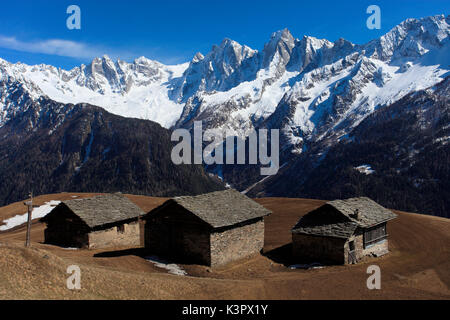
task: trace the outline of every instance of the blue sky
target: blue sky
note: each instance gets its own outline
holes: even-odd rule
[[[341,37],[356,43],[364,43],[385,33],[394,26],[407,18],[417,18],[438,14],[449,14],[450,0],[395,0],[386,1],[364,0],[340,1],[316,0],[312,1],[290,0],[267,1],[263,0],[232,0],[222,1],[188,0],[156,1],[131,0],[125,1],[107,0],[23,0],[19,1],[3,1],[0,13],[0,57],[11,62],[21,61],[30,64],[45,63],[68,69],[83,63],[88,63],[93,57],[105,54],[129,61],[142,55],[168,64],[182,63],[190,60],[196,52],[208,53],[213,44],[218,44],[226,37],[260,50],[269,39],[272,32],[287,28],[298,38],[308,35],[333,41]],[[381,30],[369,30],[366,26],[366,8],[374,3],[381,8]],[[81,30],[68,30],[66,26],[67,6],[77,4],[81,9]]]

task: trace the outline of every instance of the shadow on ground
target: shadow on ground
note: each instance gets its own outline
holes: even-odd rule
[[[281,264],[288,268],[295,265],[299,266],[300,265],[304,265],[306,269],[308,265],[317,265],[328,266],[333,265],[322,261],[314,260],[307,257],[293,257],[292,252],[292,243],[290,243],[274,249],[267,252],[262,252],[262,256],[263,255],[277,264]]]
[[[185,258],[179,257],[173,257],[162,255],[157,254],[150,251],[144,248],[132,248],[130,249],[119,250],[111,251],[107,251],[94,254],[94,258],[109,258],[129,256],[136,256],[148,260],[160,260],[165,263],[168,264],[196,265],[202,264]]]
[[[292,244],[287,244],[280,247],[274,249],[267,252],[263,252],[262,255],[266,256],[269,259],[278,264],[282,264],[287,267],[293,264],[294,258],[293,260],[292,253]]]
[[[145,250],[145,248],[131,248],[133,249],[128,249],[112,251],[107,251],[95,254],[94,253],[94,257],[106,258],[111,257],[118,257],[134,255],[139,257],[144,258],[148,255],[148,251]]]

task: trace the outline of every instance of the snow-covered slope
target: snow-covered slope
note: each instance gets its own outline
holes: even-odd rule
[[[0,59],[0,126],[23,108],[25,98],[36,99],[44,94],[56,101],[66,103],[77,103],[84,102],[100,106],[113,113],[128,117],[135,117],[153,120],[166,127],[191,127],[194,120],[202,120],[204,128],[227,129],[243,137],[252,129],[260,127],[280,128],[286,147],[297,153],[303,150],[305,142],[331,138],[338,139],[379,107],[396,101],[410,92],[428,87],[438,82],[450,69],[449,16],[440,15],[421,19],[408,19],[380,38],[363,45],[356,45],[343,39],[332,42],[307,36],[297,39],[286,29],[274,33],[269,41],[260,52],[229,39],[216,46],[205,56],[198,52],[190,63],[174,66],[168,66],[142,57],[131,63],[120,61],[114,62],[107,57],[94,59],[91,64],[68,71],[45,65],[29,66],[22,64],[11,64]],[[21,96],[17,94],[16,86],[20,87]]]
[[[185,75],[196,70],[198,65],[204,63],[210,68],[207,74],[197,72],[204,86],[194,94],[186,89],[188,99],[177,125],[190,128],[193,120],[202,120],[205,127],[231,130],[244,136],[251,128],[265,127],[282,129],[284,141],[293,147],[293,151],[302,152],[304,141],[315,141],[333,136],[337,139],[347,133],[368,115],[378,108],[396,101],[412,91],[424,89],[440,81],[450,68],[449,26],[450,18],[442,15],[420,19],[408,19],[381,38],[364,45],[356,45],[342,39],[332,42],[305,36],[301,39],[294,39],[287,29],[273,34],[271,39],[262,52],[236,50],[247,54],[239,56],[240,65],[232,64],[230,75],[245,75],[245,81],[238,81],[232,76],[226,77],[219,83],[207,75],[223,74],[219,71],[230,66],[222,59],[211,62],[214,55],[209,55],[202,60],[191,63]],[[256,71],[247,64],[249,60],[259,65]],[[214,66],[220,65],[220,70]],[[224,89],[223,83],[228,83]]]

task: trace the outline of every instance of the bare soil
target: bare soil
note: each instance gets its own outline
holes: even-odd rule
[[[71,250],[43,244],[44,225],[35,220],[32,229],[32,248],[24,249],[25,231],[24,225],[0,234],[0,299],[221,299],[450,299],[450,219],[398,212],[399,217],[388,224],[390,254],[379,258],[369,258],[357,265],[345,266],[328,266],[322,269],[306,270],[290,270],[289,265],[300,262],[292,259],[290,255],[290,230],[301,216],[325,202],[318,200],[275,198],[266,198],[255,200],[274,212],[266,220],[266,237],[263,253],[217,268],[194,265],[179,265],[188,272],[188,276],[179,276],[168,274],[167,270],[159,268],[145,259],[146,254],[142,248],[113,248],[106,250]],[[66,288],[67,267],[74,264],[81,267],[81,288],[78,292]],[[367,277],[367,267],[374,264],[381,267],[381,290],[369,290],[366,285]],[[163,203],[167,199],[129,195],[128,197],[146,212]],[[25,212],[25,206],[21,202],[0,208],[0,221]],[[74,196],[87,197],[94,194],[63,193],[34,198],[35,203],[39,205],[47,201],[70,199]]]

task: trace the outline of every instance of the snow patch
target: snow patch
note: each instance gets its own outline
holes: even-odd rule
[[[171,264],[157,256],[151,256],[144,258],[148,261],[154,264],[156,267],[168,270],[169,273],[174,275],[183,276],[187,275],[186,271],[176,264]]]
[[[325,267],[322,264],[318,263],[311,263],[309,264],[299,264],[291,265],[289,268],[293,270],[296,269],[306,269],[304,270],[311,269],[321,269]]]
[[[365,164],[354,168],[356,170],[360,172],[361,173],[368,175],[375,173],[375,170],[372,169],[370,165]]]
[[[26,213],[21,215],[17,215],[8,219],[2,221],[4,225],[0,226],[0,231],[5,231],[21,225],[27,223],[28,217],[28,213]],[[39,207],[34,208],[32,212],[32,220],[37,219],[44,217],[54,209],[61,201],[56,201],[52,200]]]
[[[441,143],[445,145],[450,141],[450,136],[443,136],[445,137],[441,137],[434,140],[433,143]]]

